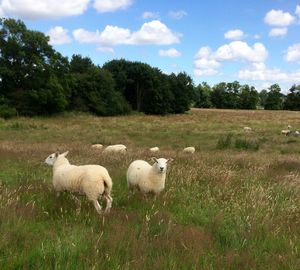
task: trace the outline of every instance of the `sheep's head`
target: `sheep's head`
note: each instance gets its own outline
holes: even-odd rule
[[[152,161],[154,161],[153,167],[160,173],[165,173],[167,169],[167,164],[173,160],[172,158],[167,159],[163,158],[160,158],[158,159],[154,157],[152,157]]]
[[[68,152],[68,151],[61,154],[58,153],[60,152],[56,152],[51,154],[46,158],[45,163],[48,165],[53,166],[55,162],[59,156],[63,156],[63,157],[67,156]]]

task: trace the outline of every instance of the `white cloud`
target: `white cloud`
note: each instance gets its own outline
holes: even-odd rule
[[[286,35],[288,30],[287,27],[283,27],[285,28],[272,28],[269,33],[269,36],[275,37],[279,36],[283,36]]]
[[[233,29],[235,30],[230,30],[225,33],[224,36],[227,39],[238,40],[244,38],[244,32],[242,30],[238,29]]]
[[[284,59],[288,62],[296,62],[300,63],[300,43],[299,43],[288,47],[287,51],[285,53]]]
[[[296,7],[295,14],[299,16],[300,18],[300,5],[297,5]]]
[[[139,31],[132,33],[131,38],[129,42],[131,44],[153,44],[168,45],[178,43],[180,42],[180,38],[181,34],[173,32],[173,31],[169,29],[166,25],[162,23],[158,20],[154,20],[148,23],[144,23]]]
[[[252,46],[254,47],[249,46],[246,42],[238,41],[234,41],[232,42],[224,45],[218,48],[216,52],[212,56],[218,61],[242,60],[245,60],[251,62],[264,62],[268,55],[268,52],[265,47],[262,43],[256,43]]]
[[[258,34],[256,34],[252,37],[257,40],[261,38],[262,37]]]
[[[294,16],[287,12],[283,12],[282,10],[276,10],[272,9],[272,10],[268,12],[265,16],[264,20],[266,24],[277,26],[287,26],[293,23],[295,20]]]
[[[246,61],[254,64],[253,65],[257,67],[263,67],[262,65],[268,56],[268,52],[265,47],[262,43],[255,43],[251,48],[246,42],[238,41],[234,41],[227,44],[220,46],[217,50],[213,52],[209,47],[203,47],[199,49],[194,58],[194,72],[195,76],[211,76],[217,74],[218,70],[221,66],[221,62],[230,61]]]
[[[132,32],[128,29],[118,27],[109,25],[101,32],[97,29],[94,33],[81,28],[73,31],[73,35],[76,40],[81,43],[98,43],[106,46],[107,47],[120,44],[127,44],[136,45],[147,44],[168,45],[180,42],[180,34],[176,33],[171,30],[164,24],[157,20],[146,23],[144,23],[140,29],[136,32]]]
[[[72,40],[70,36],[68,34],[68,30],[60,26],[55,26],[57,27],[52,28],[47,32],[46,33],[50,38],[50,39],[49,43],[53,45],[57,45],[66,44],[72,42]]]
[[[151,12],[147,11],[142,14],[142,18],[146,20],[149,19],[157,19],[159,16],[160,15],[156,12]]]
[[[94,2],[93,6],[99,13],[112,12],[113,12],[120,9],[125,9],[130,6],[133,2],[132,0],[94,0]]]
[[[279,69],[276,68],[272,69],[268,69],[264,64],[260,66],[251,65],[253,66],[249,68],[241,70],[238,73],[238,78],[244,80],[265,81],[281,82],[294,83],[300,83],[300,69],[299,71],[291,72],[284,72]]]
[[[102,53],[107,53],[114,54],[115,52],[113,48],[109,47],[98,47],[97,50],[98,51]]]
[[[174,19],[178,19],[177,20],[181,19],[185,16],[187,16],[187,12],[186,12],[182,10],[178,11],[171,11],[169,12],[169,16]]]
[[[57,18],[71,16],[79,15],[83,13],[87,8],[88,4],[90,0],[63,0],[65,1],[57,0],[2,0],[0,3],[0,15],[9,16],[16,16],[20,18],[27,19],[34,19]]]
[[[172,58],[181,56],[181,53],[175,49],[173,48],[166,50],[159,50],[159,55],[165,57],[170,57]]]

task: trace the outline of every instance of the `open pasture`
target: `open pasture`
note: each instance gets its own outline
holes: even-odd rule
[[[203,110],[194,109],[183,115],[172,115],[163,117],[138,115],[102,118],[83,114],[70,114],[49,118],[17,118],[0,122],[0,269],[188,269],[300,269],[300,138],[284,136],[279,132],[290,124],[293,129],[300,129],[300,112],[273,111]],[[46,157],[57,150],[70,151],[68,158],[72,164],[99,164],[107,168],[113,180],[113,208],[108,216],[100,217],[85,197],[81,197],[82,205],[79,210],[75,201],[67,192],[57,198],[52,186],[52,169],[43,163]],[[153,155],[147,149],[156,145],[161,149],[155,156],[175,159],[168,168],[165,190],[155,199],[150,195],[146,197],[138,193],[129,195],[126,182],[126,171],[131,161],[138,159],[150,160]],[[110,144],[121,143],[129,148],[126,154],[104,155],[101,150],[91,148],[92,143]],[[197,149],[194,154],[181,153],[185,146],[193,146]],[[243,126],[250,126],[253,132],[244,132]]]

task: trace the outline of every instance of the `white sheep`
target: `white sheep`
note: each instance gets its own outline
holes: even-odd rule
[[[148,149],[150,150],[148,151],[153,152],[158,152],[160,150],[159,147],[153,147]]]
[[[99,165],[83,165],[81,166],[71,165],[66,157],[68,151],[62,154],[56,153],[51,154],[46,158],[45,163],[53,167],[53,183],[54,189],[58,192],[64,191],[68,191],[86,195],[88,199],[93,203],[98,213],[101,214],[101,206],[97,200],[102,196],[106,199],[106,204],[105,213],[109,212],[113,200],[111,196],[112,184],[112,180],[108,173],[107,169]]]
[[[113,145],[110,145],[106,147],[103,151],[103,153],[124,153],[122,154],[126,153],[127,149],[127,147],[125,145],[121,144],[117,144]]]
[[[137,187],[141,192],[146,193],[152,192],[157,195],[164,189],[166,176],[167,166],[168,163],[174,159],[157,158],[153,157],[152,160],[155,161],[152,166],[147,162],[143,160],[136,160],[131,163],[128,168],[127,173],[127,180],[128,188],[131,189]]]
[[[247,126],[243,127],[243,130],[246,132],[250,132],[253,130],[251,129],[253,128]]]
[[[91,147],[95,149],[102,149],[103,147],[103,145],[101,144],[93,144]]]
[[[291,130],[291,126],[289,125],[288,124],[287,129],[285,129],[281,130],[281,134],[287,135]]]
[[[187,147],[183,149],[184,154],[185,153],[189,153],[193,154],[195,151],[195,147],[189,146],[191,147]]]

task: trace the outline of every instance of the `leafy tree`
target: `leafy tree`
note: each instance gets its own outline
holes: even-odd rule
[[[267,98],[265,104],[265,109],[268,110],[278,110],[282,109],[282,96],[283,96],[280,92],[281,90],[279,85],[278,84],[274,84],[270,86]]]
[[[264,108],[265,106],[266,100],[268,96],[268,94],[267,90],[263,89],[259,94],[259,105]]]
[[[283,106],[285,110],[300,110],[300,85],[294,85],[290,88],[289,92],[291,93],[287,94],[286,99]]]
[[[258,98],[258,93],[253,86],[246,85],[248,84],[244,85],[240,88],[239,99],[239,107],[242,109],[256,109],[259,97]]]
[[[213,86],[211,94],[211,101],[214,107],[219,108],[226,108],[226,83],[224,82],[222,82],[218,84]]]
[[[208,108],[212,107],[211,96],[211,88],[206,82],[202,82],[202,84],[199,84],[195,89],[195,104],[194,106],[198,108]]]

